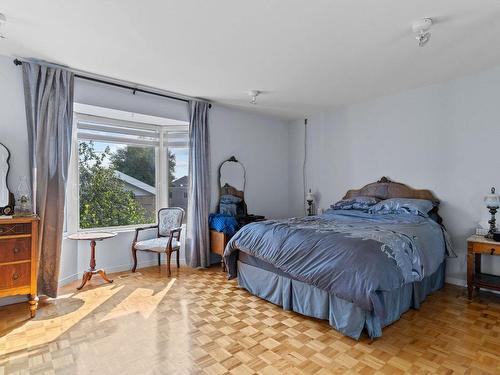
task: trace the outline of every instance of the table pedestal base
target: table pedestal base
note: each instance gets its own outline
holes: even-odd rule
[[[90,268],[86,271],[85,272],[82,278],[82,282],[80,286],[76,288],[78,290],[82,289],[88,281],[90,281],[93,275],[95,274],[99,274],[103,279],[109,283],[110,283],[114,282],[108,278],[104,270],[102,269],[96,269],[95,250],[96,242],[95,240],[91,240],[90,245],[91,250],[90,263]]]
[[[91,279],[94,274],[98,274],[107,282],[112,284],[113,280],[108,278],[105,271],[102,269],[95,270],[89,269],[89,270],[84,272],[84,274],[82,278],[82,282],[80,286],[76,289],[80,290],[85,286],[87,282],[91,280]]]

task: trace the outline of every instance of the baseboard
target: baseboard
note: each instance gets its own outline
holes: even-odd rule
[[[459,286],[466,287],[467,285],[466,281],[464,279],[452,277],[445,277],[445,283],[451,284]]]
[[[132,269],[133,264],[125,264],[107,267],[103,267],[107,273],[113,273],[126,271]],[[59,280],[59,287],[62,287],[82,278],[84,271],[71,275]],[[148,261],[138,262],[137,268],[142,268],[154,266],[158,264],[157,259]],[[185,259],[181,258],[179,260],[181,264],[186,265]],[[162,259],[161,264],[166,264],[166,260]]]
[[[73,274],[61,279],[59,279],[59,287],[60,287],[64,286],[72,282],[77,280],[78,278],[78,274]]]
[[[29,300],[28,299],[27,295],[14,295],[16,296],[12,296],[0,298],[0,307],[3,306],[19,303],[27,302]]]

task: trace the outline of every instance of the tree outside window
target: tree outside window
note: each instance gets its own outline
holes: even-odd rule
[[[155,164],[155,148],[150,146],[144,147],[110,144],[104,142],[82,141],[79,144],[80,205],[80,229],[120,226],[154,223],[156,219],[156,187]],[[168,176],[169,182],[174,181],[176,162],[175,155],[169,152],[169,171]]]

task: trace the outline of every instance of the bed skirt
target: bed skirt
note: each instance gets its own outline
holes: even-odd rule
[[[381,320],[370,311],[363,310],[353,303],[337,297],[319,288],[290,278],[284,275],[280,274],[238,261],[238,284],[253,294],[277,305],[282,306],[284,310],[293,311],[308,316],[329,321],[331,326],[345,335],[358,340],[364,328],[370,337],[374,338],[382,336],[382,328],[398,320],[402,314],[411,308],[418,309],[427,295],[441,288],[444,283],[445,262],[443,262],[435,273],[425,278],[421,281],[403,285],[401,288],[388,292],[383,292],[383,302],[387,313],[385,319]]]

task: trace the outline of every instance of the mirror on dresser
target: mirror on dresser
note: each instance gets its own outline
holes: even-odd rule
[[[237,217],[242,217],[247,215],[247,208],[245,200],[244,193],[246,182],[246,175],[245,166],[237,160],[235,156],[232,156],[221,163],[219,167],[219,195],[218,212],[221,214],[225,214]]]
[[[8,184],[8,176],[10,168],[9,162],[10,158],[10,153],[7,147],[0,142],[0,215],[4,216],[13,214],[14,202],[14,196],[9,189]]]

